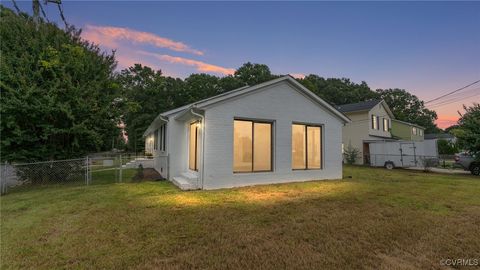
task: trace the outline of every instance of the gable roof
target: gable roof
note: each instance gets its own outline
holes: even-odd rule
[[[345,113],[356,112],[369,111],[377,105],[382,104],[385,109],[390,117],[394,120],[394,116],[386,102],[383,100],[367,100],[369,101],[364,101],[362,102],[338,105],[337,108],[340,112]]]
[[[282,82],[287,82],[297,90],[313,101],[317,104],[325,108],[344,123],[350,122],[350,119],[336,108],[325,101],[296,81],[296,79],[289,75],[252,86],[246,86],[230,91],[211,97],[189,104],[161,113],[154,121],[145,132],[144,135],[145,136],[152,131],[152,127],[157,119],[168,119],[168,117],[186,110],[195,109],[202,109],[215,104],[262,89],[269,86]]]
[[[337,109],[342,112],[344,113],[349,112],[364,111],[372,109],[374,107],[381,102],[383,101],[381,100],[370,100],[368,101],[361,102],[355,103],[345,104],[337,106]]]

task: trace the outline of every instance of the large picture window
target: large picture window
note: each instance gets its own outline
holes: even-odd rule
[[[322,169],[322,129],[320,126],[316,126],[299,124],[292,124],[292,169]]]
[[[272,171],[272,123],[246,120],[234,120],[234,135],[233,172],[251,172]]]

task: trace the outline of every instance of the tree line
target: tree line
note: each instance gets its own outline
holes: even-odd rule
[[[282,74],[273,74],[268,66],[263,64],[246,63],[237,69],[234,74],[222,77],[206,74],[192,74],[184,79],[163,76],[162,71],[138,64],[116,72],[115,52],[105,53],[95,44],[81,38],[81,31],[70,24],[65,30],[42,18],[35,17],[0,6],[1,72],[0,82],[1,100],[1,141],[2,159],[12,161],[31,161],[79,157],[89,153],[117,148],[141,151],[144,146],[142,135],[153,119],[161,112],[248,85],[254,85],[282,76]],[[372,90],[365,82],[355,83],[346,78],[325,78],[312,74],[298,80],[301,84],[326,101],[335,105],[382,98],[387,102],[396,118],[426,127],[426,132],[441,132],[434,123],[437,117],[435,112],[427,109],[422,100],[402,89],[382,89]],[[124,124],[128,140],[126,145],[121,132],[120,123]]]

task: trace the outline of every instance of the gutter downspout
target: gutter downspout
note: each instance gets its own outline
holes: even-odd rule
[[[190,110],[191,113],[196,116],[200,117],[202,120],[202,167],[200,179],[201,179],[201,186],[200,184],[201,189],[203,189],[204,177],[204,158],[205,140],[205,117],[202,115],[195,112],[194,113],[193,106]]]

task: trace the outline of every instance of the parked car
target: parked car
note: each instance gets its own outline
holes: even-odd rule
[[[468,170],[474,175],[480,175],[480,162],[475,160],[475,157],[467,153],[459,153],[454,156],[455,164],[462,167],[463,169]]]

